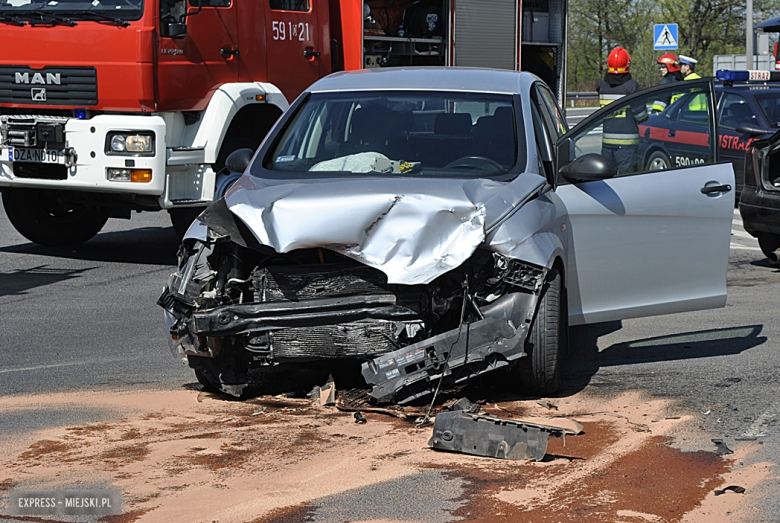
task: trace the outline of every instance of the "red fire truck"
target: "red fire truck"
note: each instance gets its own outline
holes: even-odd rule
[[[334,71],[378,67],[430,65],[492,67],[536,72],[563,100],[567,0],[321,0],[9,0],[0,4],[0,38],[6,51],[0,59],[0,183],[5,211],[12,225],[29,240],[46,246],[82,243],[97,234],[109,217],[130,218],[132,212],[167,210],[180,235],[203,206],[221,197],[236,177],[223,169],[226,157],[237,148],[256,147],[289,103],[315,80]]]

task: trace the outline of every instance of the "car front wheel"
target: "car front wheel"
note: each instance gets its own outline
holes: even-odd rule
[[[535,317],[525,343],[526,357],[519,362],[519,376],[523,391],[536,396],[548,396],[559,391],[561,383],[561,363],[567,339],[568,312],[565,305],[563,279],[562,274],[556,267],[549,271],[540,296]]]
[[[667,155],[660,151],[656,151],[650,155],[647,162],[647,169],[650,171],[661,170],[665,170],[671,168],[671,162]]]

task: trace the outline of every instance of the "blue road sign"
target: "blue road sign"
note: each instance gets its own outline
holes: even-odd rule
[[[654,50],[674,50],[678,48],[678,24],[654,24]]]

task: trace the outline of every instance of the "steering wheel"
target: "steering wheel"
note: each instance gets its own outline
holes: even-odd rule
[[[501,171],[505,170],[505,167],[494,160],[490,158],[482,156],[465,156],[451,162],[444,167],[445,169],[452,168],[478,168],[483,167],[487,164]]]

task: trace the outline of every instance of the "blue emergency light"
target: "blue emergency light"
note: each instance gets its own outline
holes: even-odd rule
[[[86,119],[88,115],[87,109],[79,108],[73,110],[74,117],[78,119]]]
[[[718,70],[716,73],[716,78],[721,81],[726,83],[741,82],[749,82],[753,81],[757,82],[776,81],[780,81],[780,71],[754,70]]]
[[[748,81],[749,77],[749,71],[745,70],[718,70],[716,73],[716,78],[721,81],[727,82],[742,81]]]

